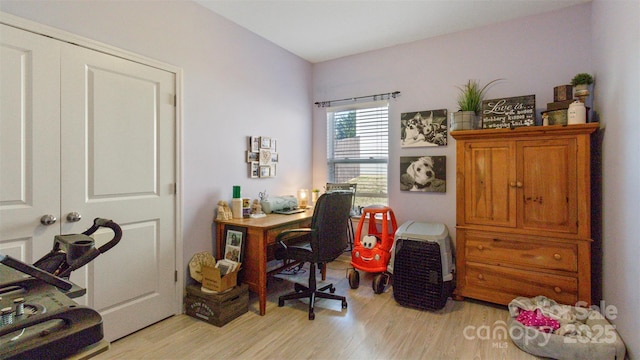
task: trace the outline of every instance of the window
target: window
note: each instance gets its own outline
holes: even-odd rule
[[[357,184],[355,206],[366,206],[374,204],[388,205],[387,190],[388,144],[388,104],[385,100],[377,102],[332,108],[327,108],[327,164],[328,182]]]

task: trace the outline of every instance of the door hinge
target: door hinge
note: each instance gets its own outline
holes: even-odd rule
[[[177,183],[173,183],[169,184],[169,193],[175,195],[177,195]]]
[[[177,94],[174,94],[174,99],[173,106],[176,107],[177,107]]]
[[[178,272],[176,269],[174,272],[174,282],[178,282]]]

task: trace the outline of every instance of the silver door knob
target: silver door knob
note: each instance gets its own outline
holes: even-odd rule
[[[70,222],[77,222],[81,220],[82,216],[77,212],[72,212],[67,215],[67,220]]]
[[[57,220],[57,219],[54,215],[48,214],[47,215],[43,215],[40,219],[41,224],[44,225],[50,225],[54,224]]]

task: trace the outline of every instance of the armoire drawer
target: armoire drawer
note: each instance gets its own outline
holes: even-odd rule
[[[465,236],[465,248],[467,261],[497,264],[512,264],[536,268],[576,272],[578,267],[578,255],[577,245],[524,237],[511,236],[506,234],[498,234],[467,232]]]
[[[488,300],[506,304],[513,299],[520,296],[531,297],[542,295],[565,304],[573,304],[577,303],[578,282],[576,278],[548,274],[490,265],[467,262],[465,280],[465,290],[473,292],[477,288],[495,298]]]

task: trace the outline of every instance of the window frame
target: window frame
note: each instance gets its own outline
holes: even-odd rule
[[[361,200],[366,199],[380,199],[372,203],[359,203],[356,200],[356,205],[365,206],[376,204],[388,205],[389,185],[389,111],[390,104],[388,100],[372,101],[340,106],[330,107],[326,108],[327,148],[327,159],[326,166],[328,183],[342,182],[348,182],[343,179],[336,179],[336,166],[353,164],[374,166],[384,164],[385,186],[383,192],[364,192],[367,187],[357,182],[356,194],[356,198]],[[336,142],[335,113],[364,110],[386,108],[385,130],[386,140],[383,135],[382,143],[386,143],[386,148],[384,148],[384,154],[378,153],[368,157],[336,157]],[[381,124],[377,121],[376,125],[370,125],[372,129]],[[379,136],[368,136],[364,138],[374,139]],[[372,171],[373,174],[380,174],[383,172]],[[378,146],[375,150],[381,150],[383,147]]]

